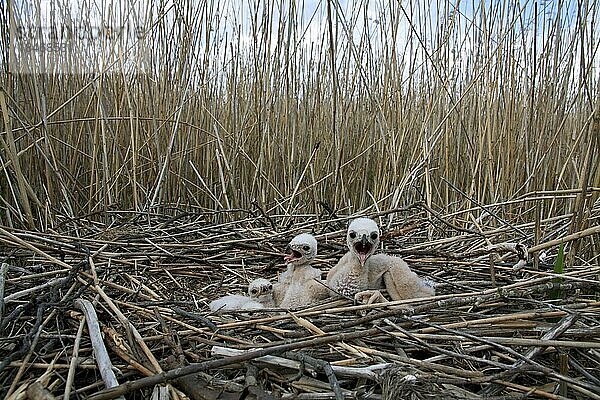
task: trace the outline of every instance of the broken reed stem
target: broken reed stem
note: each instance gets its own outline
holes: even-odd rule
[[[374,371],[382,370],[392,365],[391,363],[374,364],[367,367],[347,367],[335,365],[331,365],[332,370],[336,375],[349,378],[356,377],[379,382],[381,376]],[[284,357],[275,356],[269,355],[255,358],[254,362],[258,362],[262,364],[299,370],[301,369],[301,364],[296,360],[295,356],[289,357],[292,353],[286,352]],[[211,346],[211,355],[218,356],[231,356],[243,354],[249,351],[219,346]],[[314,371],[310,366],[306,367],[310,371]]]
[[[543,335],[541,341],[554,339],[559,336],[572,326],[579,317],[577,314],[570,314],[561,319],[554,327]],[[509,370],[517,371],[536,357],[544,349],[541,347],[534,347],[526,352],[522,359],[519,360],[512,365]],[[489,396],[497,394],[501,389],[497,385],[491,385],[484,389],[485,394]],[[515,372],[513,376],[503,378],[504,380],[508,379],[509,381],[519,372]],[[559,382],[563,382],[562,378]]]
[[[308,364],[323,370],[330,384],[332,389],[335,396],[335,400],[344,400],[344,396],[341,389],[338,381],[332,367],[329,363],[324,361],[307,355],[302,353],[285,352],[286,357],[299,361],[303,364]]]
[[[2,321],[4,313],[5,303],[5,298],[4,293],[5,289],[6,275],[8,271],[9,267],[8,263],[2,262],[0,268],[0,321]]]
[[[28,365],[29,360],[34,352],[40,337],[42,331],[44,326],[55,316],[57,310],[53,310],[43,322],[39,326],[31,342],[30,347],[23,360],[23,362],[20,366],[7,392],[6,397],[9,397],[15,390],[25,370]]]
[[[39,249],[28,242],[25,241],[8,231],[1,227],[0,228],[0,234],[11,239],[13,241],[37,254],[38,254],[52,262],[67,269],[71,269],[71,266]],[[13,243],[0,236],[0,241],[4,242],[10,245]]]
[[[79,362],[79,353],[80,345],[84,327],[86,323],[84,316],[80,322],[79,325],[74,343],[73,350],[71,356],[71,360],[69,366],[67,377],[65,384],[65,388],[63,396],[63,400],[69,400],[71,391],[75,377],[75,373],[77,365]]]
[[[569,235],[568,235],[560,239],[557,239],[546,242],[530,248],[528,250],[530,254],[555,246],[563,242],[568,242],[580,239],[581,238],[598,234],[600,234],[600,225],[597,225]]]
[[[94,307],[88,300],[78,299],[75,303],[85,315],[89,334],[98,368],[101,375],[107,388],[117,387],[119,384],[113,371],[113,367],[109,356],[103,341],[98,319]],[[121,400],[125,400],[123,396],[115,396],[111,398],[116,398]]]
[[[56,286],[61,286],[70,281],[70,277],[66,277],[62,278],[56,278],[43,284],[25,289],[7,296],[3,300],[8,303],[29,295],[32,293],[46,289],[50,289]]]

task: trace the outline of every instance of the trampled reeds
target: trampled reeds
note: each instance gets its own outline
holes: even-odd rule
[[[291,235],[311,229],[320,242],[315,266],[326,272],[343,255],[347,216],[325,217],[316,215],[270,216],[231,212],[224,224],[220,215],[173,210],[173,215],[111,212],[113,218],[127,222],[116,227],[86,219],[64,221],[59,234],[0,230],[2,265],[0,276],[0,394],[15,400],[36,389],[64,398],[109,399],[121,393],[132,399],[149,398],[152,391],[167,390],[172,398],[193,399],[242,398],[246,392],[262,398],[339,399],[382,399],[429,398],[486,399],[493,398],[600,399],[599,356],[600,303],[597,259],[580,257],[561,274],[553,273],[559,247],[553,237],[570,245],[576,237],[564,235],[570,219],[568,215],[540,222],[540,229],[547,234],[542,243],[525,251],[526,264],[520,264],[513,242],[534,236],[538,226],[517,222],[499,230],[492,218],[477,223],[481,233],[455,229],[436,219],[427,222],[427,208],[417,204],[409,209],[373,215],[383,227],[385,252],[402,255],[417,273],[436,282],[436,297],[367,305],[355,304],[351,300],[332,298],[308,308],[289,311],[276,309],[218,314],[210,312],[208,302],[225,294],[244,293],[249,281],[261,276],[273,279],[283,268],[282,252]],[[600,226],[594,231],[579,231],[581,254],[592,254]],[[101,372],[111,363],[117,392],[105,389],[110,384]],[[592,209],[592,221],[597,221],[600,209]],[[541,255],[538,265],[530,262],[534,255]],[[96,349],[107,348],[103,359]],[[434,240],[426,239],[433,227]]]

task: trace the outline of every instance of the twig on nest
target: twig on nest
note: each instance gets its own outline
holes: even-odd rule
[[[554,327],[554,328],[545,333],[541,338],[541,340],[551,340],[560,336],[576,322],[579,317],[579,315],[575,313],[563,317]],[[523,356],[524,358],[517,361],[509,369],[510,377],[504,379],[512,380],[513,377],[518,374],[520,369],[537,356],[544,348],[542,347],[533,347]],[[483,393],[487,396],[496,395],[501,389],[501,385],[493,384],[484,389]]]
[[[103,341],[96,312],[90,301],[82,299],[78,299],[75,303],[78,308],[85,314],[89,334],[97,364],[101,375],[107,388],[117,387],[119,384],[113,371],[113,367],[109,356]],[[124,396],[113,396],[117,399],[124,400]]]
[[[171,309],[176,313],[179,315],[189,318],[201,323],[212,331],[216,331],[217,330],[217,326],[211,321],[209,319],[197,314],[190,312],[186,311],[176,307],[172,307]]]
[[[338,381],[335,375],[331,365],[327,362],[315,358],[302,353],[286,352],[284,357],[304,363],[312,365],[314,367],[322,369],[327,377],[333,391],[335,395],[335,400],[343,400],[344,396],[341,389]]]
[[[0,267],[0,321],[4,320],[3,319],[5,302],[4,297],[5,284],[6,278],[6,274],[8,270],[8,264],[6,263],[2,263]]]
[[[391,363],[381,363],[363,367],[350,367],[334,365],[329,364],[336,376],[359,379],[367,379],[378,383],[381,379],[379,371],[388,367]],[[255,362],[277,368],[286,368],[300,370],[302,367],[296,359],[290,359],[278,356],[268,355],[267,356],[259,357],[254,360]],[[211,355],[232,356],[245,353],[248,351],[218,346],[211,347]],[[305,367],[305,371],[312,373],[314,369]],[[288,352],[286,356],[292,353]]]

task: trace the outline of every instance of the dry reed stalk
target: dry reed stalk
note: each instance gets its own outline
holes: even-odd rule
[[[68,373],[65,385],[63,400],[68,400],[73,386],[74,381],[75,371],[77,367],[81,340],[85,324],[85,320],[83,318],[79,325],[74,343],[71,359],[68,369]]]
[[[117,386],[119,384],[114,373],[112,364],[101,335],[98,318],[93,305],[88,300],[79,300],[75,303],[82,311],[85,315],[91,342],[93,347],[96,360],[98,364],[98,368],[107,388],[111,388]],[[124,397],[120,396],[114,396],[120,400],[124,400]]]
[[[213,2],[183,3],[180,15],[177,7],[162,9],[143,6],[138,15],[143,38],[127,46],[119,58],[109,61],[97,74],[61,74],[56,65],[46,64],[48,74],[20,74],[18,69],[4,70],[7,91],[5,116],[11,120],[15,151],[21,163],[21,174],[5,148],[2,157],[9,187],[14,172],[15,185],[1,194],[7,206],[6,222],[32,224],[24,212],[20,219],[22,196],[30,197],[34,226],[43,227],[55,220],[57,212],[74,217],[118,204],[123,208],[142,210],[148,196],[157,208],[178,202],[212,210],[229,201],[229,208],[249,208],[256,198],[265,210],[287,213],[300,206],[316,213],[321,200],[338,210],[371,210],[373,198],[382,210],[423,199],[432,208],[449,212],[464,209],[465,198],[441,183],[443,178],[483,205],[514,198],[530,191],[558,191],[594,184],[598,175],[598,155],[590,151],[596,127],[597,91],[594,44],[593,18],[599,5],[592,2],[582,7],[575,23],[569,3],[547,5],[534,16],[534,6],[510,2],[495,6],[442,3],[438,6],[386,4],[377,9],[364,2],[346,10],[334,1],[309,10],[294,6],[279,9],[268,2],[254,7],[242,6],[249,20],[240,20],[233,4],[221,9]],[[94,58],[92,49],[83,47],[70,60],[84,70]],[[547,215],[572,210],[572,202],[548,201]],[[36,25],[34,16],[11,9],[12,20]],[[115,14],[103,14],[105,27],[122,22]],[[298,180],[303,173],[294,166],[311,164],[310,179]],[[311,151],[318,142],[322,149],[309,164]],[[1,29],[8,39],[8,24]],[[579,179],[581,170],[590,178]],[[516,207],[511,212],[530,212]]]
[[[16,202],[17,205],[21,205],[25,214],[24,220],[27,222],[27,225],[30,229],[34,227],[34,223],[31,206],[29,200],[28,194],[33,191],[28,192],[27,188],[29,185],[23,173],[20,160],[17,154],[15,139],[13,135],[10,117],[5,95],[4,90],[0,90],[0,107],[2,114],[6,138],[6,141],[3,136],[0,140],[2,147],[8,156],[15,171],[18,188],[18,198]]]

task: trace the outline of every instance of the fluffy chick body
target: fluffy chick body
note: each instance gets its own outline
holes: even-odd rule
[[[316,282],[321,280],[321,271],[309,265],[298,266],[288,265],[287,269],[279,278],[278,284],[275,285],[274,298],[279,307],[287,309],[298,308],[309,306],[329,296],[325,285]]]
[[[240,295],[228,295],[212,301],[209,305],[210,310],[214,312],[223,311],[229,311],[252,310],[275,307],[275,303],[273,299],[273,287],[269,280],[259,278],[252,281],[248,287],[248,292],[251,297]]]
[[[265,308],[265,306],[257,301],[254,300],[249,297],[241,295],[227,295],[211,302],[209,305],[210,310],[214,312],[223,311],[229,311],[252,310]]]
[[[343,256],[327,275],[326,281],[328,286],[335,292],[348,297],[353,297],[359,292],[371,290],[387,289],[389,296],[394,300],[401,300],[411,298],[433,296],[435,292],[434,288],[412,271],[402,258],[383,254],[373,254],[379,243],[379,229],[374,221],[364,218],[359,218],[352,222],[348,230],[347,243],[350,251]]]
[[[321,271],[309,265],[316,255],[317,251],[317,243],[315,238],[311,235],[306,233],[298,235],[292,239],[288,247],[289,254],[284,257],[288,265],[286,271],[279,276],[278,282],[274,285],[273,292],[274,301],[279,307],[287,309],[310,306],[319,301],[328,297],[328,290],[321,282]]]
[[[328,286],[336,292],[345,296],[353,297],[360,291],[386,289],[392,300],[401,300],[405,299],[431,296],[435,295],[435,290],[412,271],[403,259],[385,254],[376,254],[369,257],[363,267],[354,254],[348,251],[329,272],[327,276]]]

